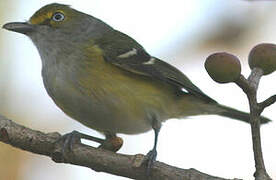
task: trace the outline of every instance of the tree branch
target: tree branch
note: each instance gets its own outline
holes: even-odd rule
[[[235,82],[244,92],[247,96],[249,102],[250,112],[250,121],[252,138],[253,146],[254,157],[256,170],[254,174],[255,178],[255,180],[271,180],[271,179],[266,171],[265,165],[262,152],[261,142],[260,121],[260,115],[264,109],[266,107],[272,104],[276,101],[275,96],[273,96],[261,103],[257,103],[257,93],[259,82],[263,74],[263,70],[259,68],[254,68],[251,72],[250,76],[246,80],[243,75],[240,75],[240,76]]]
[[[74,144],[72,151],[63,153],[62,149],[63,143],[57,140],[62,136],[58,133],[48,133],[48,134],[30,129],[15,123],[0,115],[0,141],[18,148],[37,154],[44,155],[52,158],[52,160],[58,163],[67,163],[87,167],[97,171],[105,172],[135,179],[146,179],[151,180],[155,179],[162,180],[176,179],[189,180],[225,180],[227,179],[212,176],[198,171],[194,169],[182,169],[165,164],[157,161],[153,165],[150,177],[145,177],[146,169],[145,162],[146,158],[143,154],[131,155],[125,155],[91,147],[80,143]]]
[[[276,101],[276,95],[274,95],[270,97],[264,101],[260,103],[259,104],[259,105],[262,111],[267,107],[275,103]]]

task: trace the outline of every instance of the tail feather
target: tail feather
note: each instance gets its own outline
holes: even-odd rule
[[[217,106],[223,111],[221,111],[217,114],[223,116],[228,117],[234,119],[235,119],[248,123],[250,122],[250,117],[249,113],[243,112],[226,106],[220,105]],[[263,116],[260,117],[261,123],[261,124],[265,124],[266,123],[271,122],[271,120]]]

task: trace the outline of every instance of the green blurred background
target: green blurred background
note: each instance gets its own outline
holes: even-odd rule
[[[236,54],[242,61],[242,73],[247,76],[250,72],[247,63],[247,56],[251,48],[258,43],[265,42],[276,43],[275,25],[276,2],[270,1],[261,1],[255,2],[236,0],[190,0],[150,1],[142,0],[136,1],[119,0],[115,1],[101,0],[66,0],[55,1],[47,0],[12,0],[6,1],[0,0],[0,25],[13,21],[26,21],[37,9],[49,3],[56,2],[68,4],[77,9],[102,19],[117,29],[133,37],[139,42],[152,54],[176,66],[181,70],[203,91],[221,103],[243,110],[248,111],[247,101],[241,90],[233,84],[220,85],[214,82],[209,78],[204,68],[204,61],[209,54],[220,51],[225,51]],[[254,165],[250,132],[250,127],[246,124],[215,116],[198,116],[180,120],[172,120],[165,123],[161,131],[158,149],[158,160],[183,168],[195,168],[206,173],[227,178],[236,178],[253,179]],[[40,73],[41,69],[41,64],[39,56],[35,48],[27,37],[0,29],[0,113],[17,122],[31,128],[47,132],[57,131],[63,133],[77,130],[91,135],[100,136],[100,134],[81,125],[68,117],[59,110],[48,96],[44,89]],[[120,180],[124,178],[102,173],[97,173],[86,168],[54,163],[49,158],[36,155],[16,149],[0,142],[0,180],[34,180],[65,179],[69,180],[78,179],[113,179]],[[275,142],[276,132],[276,126],[274,122],[262,127],[263,149],[267,169],[272,178],[276,178],[276,146]],[[120,152],[128,154],[145,153],[151,148],[153,140],[153,131],[144,134],[133,136],[120,135],[126,140]],[[263,100],[276,92],[275,73],[261,79],[258,100]],[[274,120],[276,116],[275,105],[265,109],[264,115]]]

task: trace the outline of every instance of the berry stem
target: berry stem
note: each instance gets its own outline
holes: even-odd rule
[[[266,170],[263,158],[261,143],[260,121],[260,115],[265,107],[260,104],[257,103],[257,91],[260,79],[263,75],[263,71],[262,70],[258,68],[254,68],[251,73],[247,80],[242,74],[235,82],[235,83],[244,91],[247,96],[249,102],[250,110],[250,120],[252,139],[255,164],[256,171],[254,172],[255,180],[271,180],[271,179],[267,173]]]

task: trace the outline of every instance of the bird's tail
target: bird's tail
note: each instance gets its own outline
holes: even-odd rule
[[[181,110],[179,115],[176,117],[183,117],[197,115],[209,114],[210,115],[218,115],[241,121],[248,123],[250,123],[250,114],[245,112],[240,111],[220,104],[215,101],[204,102],[200,99],[197,97],[189,95],[185,95],[187,96],[183,96],[182,101],[179,101],[180,105],[179,106]],[[265,117],[261,116],[260,119],[261,120],[261,124],[265,124],[266,123],[271,122],[271,120]]]
[[[248,123],[250,122],[250,117],[249,113],[243,112],[229,107],[218,104],[217,103],[217,108],[220,110],[215,113],[221,116],[227,117],[238,120]],[[260,118],[261,122],[261,124],[265,124],[266,123],[271,122],[271,120],[265,117],[261,116]]]

